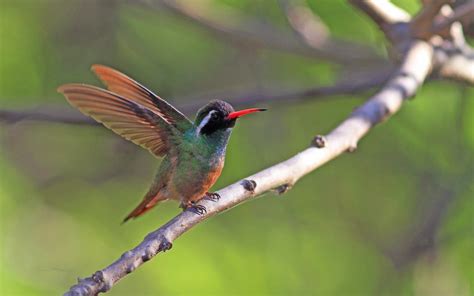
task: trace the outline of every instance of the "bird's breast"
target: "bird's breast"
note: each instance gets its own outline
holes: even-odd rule
[[[190,198],[191,201],[196,201],[201,199],[209,190],[216,182],[220,176],[224,166],[224,161],[222,161],[219,165],[213,166],[208,172],[202,179],[202,183],[196,187],[201,189],[197,190],[196,194],[193,194]]]
[[[176,192],[180,195],[180,199],[194,201],[200,200],[211,187],[213,186],[220,176],[224,166],[224,155],[220,155],[217,157],[206,157],[193,154],[188,155],[183,157],[179,163],[173,178],[173,182]]]

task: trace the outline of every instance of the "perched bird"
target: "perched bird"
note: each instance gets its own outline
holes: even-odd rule
[[[217,180],[223,168],[226,149],[231,132],[238,118],[244,115],[265,110],[258,108],[235,111],[230,104],[218,100],[210,102],[199,110],[194,123],[171,105],[140,84],[119,71],[100,65],[93,65],[92,70],[108,88],[108,90],[85,84],[66,84],[59,87],[57,91],[64,95],[70,104],[126,139],[149,150],[155,157],[163,157],[161,164],[150,188],[143,200],[123,221],[138,217],[154,207],[158,203],[169,199],[180,201],[180,206],[183,210],[192,207],[199,214],[205,213],[206,208],[195,203],[205,197],[216,200],[219,194],[207,192]]]

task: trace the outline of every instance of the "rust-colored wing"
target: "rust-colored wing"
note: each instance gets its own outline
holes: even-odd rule
[[[176,148],[182,136],[181,132],[154,111],[140,104],[112,92],[92,86],[83,84],[67,84],[58,88],[58,91],[64,95],[70,104],[126,139],[149,150],[153,154],[159,157],[169,153],[176,155]]]
[[[112,68],[105,66],[96,64],[91,67],[92,70],[107,87],[110,91],[134,101],[158,114],[168,122],[174,126],[183,133],[194,125],[185,115],[184,115],[174,107],[139,83],[126,75]]]

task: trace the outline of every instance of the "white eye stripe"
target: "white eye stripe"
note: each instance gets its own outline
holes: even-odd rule
[[[201,122],[198,127],[197,132],[200,133],[201,129],[208,123],[212,115],[213,114],[217,112],[216,110],[213,110],[209,112],[206,116]]]

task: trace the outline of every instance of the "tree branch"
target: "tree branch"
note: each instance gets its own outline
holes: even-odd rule
[[[401,58],[411,42],[411,31],[410,26],[411,16],[405,11],[401,9],[387,0],[348,0],[348,2],[369,16],[378,26],[390,43],[395,49],[394,51],[389,51],[392,57],[396,56],[396,59]]]
[[[363,11],[373,19],[384,32],[386,36],[395,48],[398,55],[403,54],[408,46],[413,40],[420,39],[428,41],[435,48],[434,63],[434,67],[435,73],[442,77],[462,82],[473,83],[474,79],[474,73],[473,69],[474,61],[474,50],[466,44],[463,33],[462,26],[453,20],[463,20],[472,14],[473,2],[471,1],[458,7],[454,13],[448,5],[445,4],[452,2],[451,0],[425,0],[423,8],[412,21],[407,13],[390,3],[384,0],[349,0],[349,2]],[[433,36],[441,30],[445,31],[439,36]]]
[[[391,26],[398,23],[409,22],[411,18],[409,14],[403,10],[393,4],[387,0],[349,0],[350,3],[358,8],[368,15],[379,27],[379,29],[387,35],[391,29]]]
[[[199,202],[207,208],[207,213],[201,216],[189,210],[183,212],[155,231],[147,235],[143,241],[135,248],[125,253],[115,262],[85,279],[80,280],[78,284],[72,287],[65,295],[93,295],[110,290],[114,284],[160,252],[167,250],[176,239],[197,224],[221,212],[269,191],[276,190],[281,193],[285,191],[296,183],[300,178],[347,151],[354,151],[358,141],[376,124],[386,119],[400,109],[403,102],[414,95],[431,70],[433,50],[432,46],[423,41],[413,41],[398,70],[383,88],[362,106],[355,110],[352,114],[330,133],[326,137],[318,136],[312,146],[285,161],[275,165],[218,191],[221,196],[220,201],[214,202],[206,200]]]
[[[441,65],[438,70],[439,75],[445,78],[461,81],[465,82],[469,84],[474,84],[474,51],[470,50],[470,54],[462,53],[457,53],[453,54],[447,58],[445,60]]]
[[[474,21],[474,1],[470,1],[456,8],[452,14],[434,24],[431,30],[433,34],[437,34],[442,31],[448,29],[452,24],[456,22],[460,22],[466,26]]]
[[[435,19],[439,14],[442,7],[449,3],[453,0],[425,0],[422,10],[415,16],[411,22],[411,28],[413,36],[424,40],[428,40],[433,35],[432,30],[433,24]]]
[[[433,37],[431,41],[434,44],[435,52],[434,56],[435,60],[434,66],[437,74],[441,77],[471,84],[474,84],[474,51],[466,42],[463,30],[463,25],[459,22],[454,22],[447,26],[435,32],[444,38],[437,38]],[[454,11],[448,6],[444,6],[441,10],[443,17],[441,22],[451,18],[456,19],[465,15],[466,11],[470,10],[474,11],[473,1],[470,6],[468,2],[460,6]],[[433,27],[436,30],[438,23],[434,22]]]

